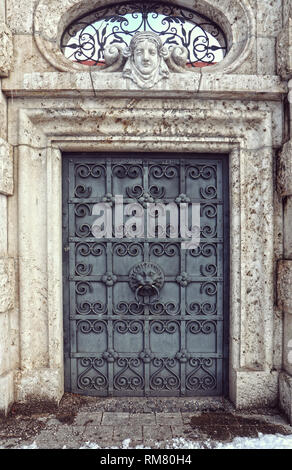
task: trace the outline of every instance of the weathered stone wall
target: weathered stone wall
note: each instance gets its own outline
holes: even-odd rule
[[[283,240],[284,244],[283,257],[278,263],[277,281],[278,285],[278,304],[283,312],[283,371],[280,375],[280,404],[292,422],[292,235],[292,139],[285,143],[279,156],[278,167],[278,191],[283,200]],[[290,79],[289,86],[290,90],[292,89],[292,70],[289,63],[286,63],[285,76]],[[292,97],[290,91],[289,96],[290,107],[292,111]],[[290,128],[290,136],[292,135]]]
[[[277,182],[279,195],[282,199],[283,207],[283,257],[278,261],[277,280],[277,295],[278,305],[283,313],[283,370],[280,374],[279,381],[279,391],[280,405],[292,423],[292,236],[292,139],[292,120],[291,122],[292,101],[292,0],[283,1],[283,28],[278,37],[276,53],[277,57],[277,69],[278,73],[284,80],[288,81],[288,102],[290,121],[288,124],[287,140],[284,144],[279,155],[278,162]]]
[[[230,397],[237,407],[276,403],[277,399],[292,420],[291,310],[292,256],[292,183],[291,132],[284,131],[288,113],[284,113],[284,101],[287,97],[288,82],[292,77],[292,0],[186,0],[179,3],[196,8],[222,25],[233,46],[225,62],[192,74],[172,74],[166,87],[158,86],[148,91],[136,89],[124,80],[121,73],[102,74],[86,67],[68,62],[59,50],[59,41],[63,28],[77,15],[104,2],[96,0],[8,0],[0,4],[0,324],[0,410],[6,411],[13,400],[28,400],[32,397],[59,400],[63,392],[61,230],[59,202],[61,193],[60,162],[62,150],[76,151],[129,148],[170,148],[188,151],[228,151],[231,155],[231,219],[232,233],[230,367]]]
[[[13,193],[14,188],[13,167],[13,148],[8,142],[7,104],[7,100],[2,91],[2,78],[8,75],[11,67],[13,55],[12,36],[5,23],[5,11],[4,6],[1,2],[0,13],[0,411],[7,411],[14,398],[14,385],[13,362],[11,358],[11,348],[13,321],[12,317],[15,304],[15,258],[9,249],[8,230],[8,212],[9,198]]]

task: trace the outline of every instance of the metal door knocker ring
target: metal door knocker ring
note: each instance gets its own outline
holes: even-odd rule
[[[159,300],[160,290],[164,284],[164,274],[161,268],[157,264],[150,262],[143,262],[134,266],[129,273],[129,284],[131,288],[135,293],[135,297],[138,303],[149,304],[153,304]],[[145,303],[145,297],[150,299]],[[141,303],[141,297],[144,300]]]

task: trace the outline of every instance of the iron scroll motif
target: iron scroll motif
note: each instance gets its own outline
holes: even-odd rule
[[[64,316],[66,320],[65,365],[66,389],[71,392],[97,396],[153,396],[186,397],[218,395],[223,394],[227,357],[226,345],[229,338],[225,334],[228,291],[226,275],[226,231],[224,221],[228,213],[227,191],[224,187],[225,176],[228,169],[225,156],[213,155],[152,154],[141,152],[131,155],[127,152],[108,154],[102,152],[96,154],[66,155],[63,160],[64,189],[63,194],[63,208],[65,217],[70,223],[64,224],[63,241],[70,249],[64,256]],[[167,213],[165,222],[158,210],[153,236],[148,236],[146,218],[143,234],[131,236],[125,230],[122,237],[116,228],[123,222],[131,221],[125,210],[129,202],[145,206],[145,215],[151,201],[157,204],[189,204],[201,202],[200,244],[195,248],[182,250],[183,237],[180,232],[174,234],[172,228],[173,222]],[[95,203],[112,204],[112,236],[98,237],[92,236],[92,226],[97,216],[92,209]],[[123,195],[123,220],[116,219],[115,213],[116,195]],[[188,230],[192,228],[192,217],[189,211]],[[165,231],[159,230],[164,223]]]
[[[142,303],[141,302],[142,297],[144,305],[147,304],[153,304],[159,300],[159,290],[163,287],[164,281],[164,274],[161,268],[156,263],[150,262],[143,262],[134,266],[129,273],[129,284],[131,288],[135,293],[135,297],[138,303]],[[146,300],[148,297],[148,301]]]
[[[80,17],[67,26],[62,36],[61,43],[61,48],[66,57],[75,62],[93,66],[104,66],[106,62],[112,71],[115,67],[114,62],[116,51],[110,48],[113,46],[118,49],[128,47],[133,36],[138,32],[145,31],[157,34],[161,39],[163,46],[184,48],[187,52],[186,61],[190,69],[214,64],[222,60],[227,51],[227,42],[224,32],[218,25],[208,18],[192,9],[161,1],[155,2],[127,1],[100,7],[95,10]],[[123,61],[123,57],[119,56],[119,66]],[[105,56],[107,48],[109,51],[107,60]]]

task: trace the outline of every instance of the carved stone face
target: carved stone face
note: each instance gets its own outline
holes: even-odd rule
[[[157,67],[159,63],[159,56],[157,46],[153,41],[146,39],[138,42],[135,47],[133,57],[134,63],[137,69],[144,75],[148,75],[152,73]]]

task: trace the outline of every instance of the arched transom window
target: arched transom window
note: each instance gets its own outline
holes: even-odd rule
[[[183,46],[187,51],[187,66],[191,68],[212,65],[221,61],[227,53],[227,46],[225,34],[219,26],[206,17],[190,9],[165,2],[150,2],[129,1],[109,5],[105,7],[101,7],[77,19],[68,26],[62,35],[61,48],[66,58],[74,62],[94,66],[104,65],[104,52],[107,47],[116,44],[128,46],[135,33],[142,31],[151,31],[159,35],[164,45],[171,46]]]

